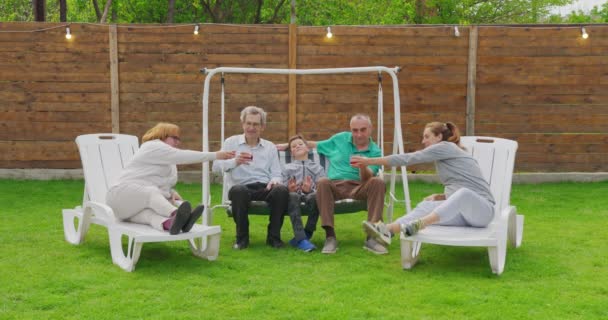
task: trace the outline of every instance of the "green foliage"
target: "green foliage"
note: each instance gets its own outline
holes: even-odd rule
[[[603,23],[608,22],[608,1],[600,7],[595,6],[588,14],[580,10],[571,12],[567,17],[567,23]]]
[[[587,16],[581,12],[572,14],[567,18],[548,15],[551,7],[569,4],[574,0],[373,0],[298,0],[296,6],[298,25],[387,25],[420,23],[427,24],[469,24],[563,22],[599,22],[608,20],[608,11],[605,6]],[[240,0],[175,0],[173,23],[226,23],[245,24],[268,23],[290,23],[290,0],[270,0],[262,1]],[[115,23],[166,23],[168,15],[168,0],[114,0],[106,22]],[[31,1],[13,0],[0,0],[0,21],[33,21]],[[91,0],[67,0],[67,13],[69,22],[94,22],[98,20]],[[59,8],[58,1],[47,1],[47,21],[54,22],[59,21]],[[102,12],[106,1],[97,0]]]
[[[184,241],[145,244],[136,270],[129,274],[111,263],[107,229],[93,225],[83,244],[78,246],[69,245],[63,238],[61,209],[73,207],[82,201],[83,181],[22,181],[0,180],[0,201],[2,205],[0,229],[0,319],[393,319],[607,319],[608,281],[608,263],[605,252],[608,235],[605,228],[608,217],[608,183],[558,183],[513,186],[511,201],[526,218],[523,247],[508,249],[505,271],[499,278],[491,274],[486,250],[482,248],[466,248],[423,245],[419,264],[411,271],[401,270],[399,244],[393,243],[387,256],[376,256],[362,249],[364,235],[360,223],[366,216],[364,212],[337,216],[336,223],[340,248],[335,255],[324,255],[317,251],[305,254],[292,248],[274,250],[264,244],[267,221],[265,216],[251,216],[251,247],[243,251],[232,250],[230,246],[234,238],[234,222],[220,210],[215,211],[214,223],[223,227],[219,260],[211,262],[195,258]],[[439,191],[441,187],[435,184],[411,183],[412,200],[415,204],[425,195]],[[185,198],[195,201],[201,197],[200,184],[179,184],[178,189]],[[281,234],[286,241],[292,234],[287,218]],[[220,188],[216,184],[212,188],[212,200],[220,199]],[[322,232],[317,232],[312,241],[318,246],[322,245]],[[401,205],[396,212],[404,212]]]
[[[31,1],[15,0],[0,0],[0,22],[23,21],[33,21],[33,11]]]
[[[439,23],[450,24],[490,24],[499,23],[503,24],[512,23],[537,23],[541,21],[543,17],[547,16],[551,7],[564,5],[572,2],[572,0],[511,0],[507,1],[501,0],[428,0],[426,3],[427,8],[431,13],[425,16],[423,20],[426,23],[435,24]]]
[[[301,0],[297,2],[297,16],[299,25],[386,25],[407,23],[414,14],[414,7],[411,1],[393,0],[365,1],[367,0],[337,0],[331,1]]]

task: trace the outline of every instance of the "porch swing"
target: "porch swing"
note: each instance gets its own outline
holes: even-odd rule
[[[393,154],[404,153],[400,116],[400,101],[397,75],[399,67],[391,68],[379,66],[367,67],[318,69],[280,69],[223,67],[212,69],[201,69],[202,73],[206,74],[203,91],[202,103],[203,111],[202,115],[203,125],[202,139],[203,143],[203,151],[209,151],[208,130],[209,101],[210,81],[217,74],[221,74],[220,131],[222,147],[225,139],[225,86],[224,75],[232,73],[243,74],[272,74],[283,75],[288,74],[307,75],[367,73],[378,73],[378,84],[377,137],[376,141],[384,154],[384,140],[382,75],[383,71],[391,76],[393,84],[394,114],[394,123]],[[223,185],[222,200],[219,205],[211,207],[210,188],[210,171],[208,163],[203,163],[202,186],[202,202],[207,208],[203,218],[203,224],[210,224],[212,210],[224,207],[230,216],[230,204],[227,195],[232,183],[228,174],[223,174]],[[391,170],[388,196],[385,202],[388,223],[392,221],[395,202],[404,202],[408,213],[411,209],[411,206],[407,181],[406,169],[403,165],[401,169],[401,180],[403,184],[403,200],[397,199],[395,194],[396,172],[395,167]],[[365,210],[365,202],[351,199],[336,201],[336,213],[350,213]],[[253,201],[250,210],[250,214],[268,214],[267,205],[262,201]],[[322,155],[313,150],[308,157],[319,163],[327,170],[329,161]],[[289,162],[291,158],[288,153],[280,151],[279,156],[282,165]],[[385,170],[381,170],[382,175]]]

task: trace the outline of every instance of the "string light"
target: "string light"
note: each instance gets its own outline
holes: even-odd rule
[[[332,32],[331,31],[331,27],[327,27],[327,32],[326,37],[328,38],[332,38],[333,36]]]
[[[456,37],[460,37],[460,33],[458,27],[459,26],[454,26],[454,36]]]
[[[199,25],[197,25],[199,24],[195,25],[194,32],[192,32],[196,35],[200,34],[199,33]]]
[[[582,27],[581,30],[581,34],[583,35],[581,35],[583,39],[587,39],[589,36],[587,32],[586,31],[585,27]]]
[[[65,38],[69,40],[70,39],[72,38],[71,31],[70,33],[70,28],[68,25],[66,28],[66,33]]]

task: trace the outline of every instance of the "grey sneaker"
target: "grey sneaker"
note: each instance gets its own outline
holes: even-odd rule
[[[338,247],[337,248],[338,243],[336,238],[334,237],[329,237],[327,238],[326,238],[324,246],[323,245],[322,253],[327,254],[333,254],[337,251]]]
[[[409,223],[403,224],[400,225],[401,232],[406,236],[412,236],[418,233],[418,231],[422,229],[423,228],[423,224],[422,220],[418,219],[420,220],[416,220]]]
[[[389,246],[391,243],[391,233],[383,222],[379,221],[375,224],[368,221],[363,221],[362,225],[364,230],[369,237],[375,240],[384,246]]]
[[[379,255],[388,253],[388,250],[373,238],[371,238],[365,241],[365,245],[363,248],[371,252]]]

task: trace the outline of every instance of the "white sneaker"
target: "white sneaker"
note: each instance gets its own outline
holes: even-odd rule
[[[391,234],[387,227],[382,221],[378,221],[378,222],[374,224],[368,221],[363,221],[362,225],[364,230],[369,237],[376,240],[376,241],[385,246],[389,246],[391,242]]]

